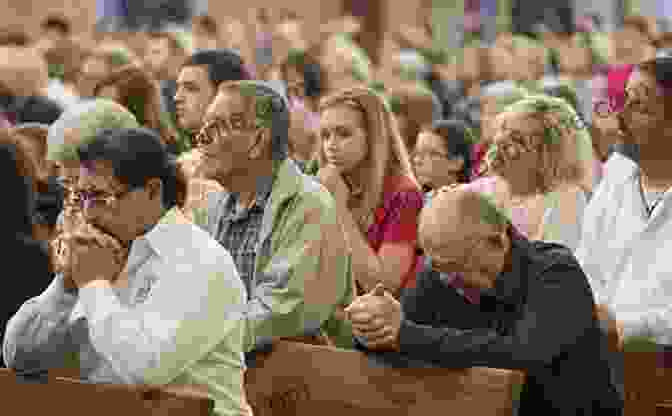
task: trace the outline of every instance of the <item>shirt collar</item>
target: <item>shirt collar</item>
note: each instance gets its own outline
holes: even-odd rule
[[[134,240],[131,247],[131,251],[143,250],[147,252],[152,251],[156,252],[160,257],[169,257],[175,254],[175,250],[179,248],[179,244],[174,243],[177,241],[190,241],[192,238],[191,234],[193,230],[190,222],[176,206],[167,211],[164,215],[150,231]]]
[[[499,274],[492,289],[487,289],[482,291],[483,295],[495,298],[497,301],[513,305],[520,303],[522,296],[521,290],[523,283],[523,279],[528,273],[527,267],[529,255],[532,248],[529,241],[514,231],[510,231],[509,236],[511,240],[511,245],[510,264],[508,269]]]

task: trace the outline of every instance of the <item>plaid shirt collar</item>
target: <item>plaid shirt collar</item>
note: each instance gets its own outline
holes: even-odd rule
[[[248,218],[251,212],[263,212],[270,197],[274,180],[276,176],[275,175],[270,180],[267,177],[259,180],[252,205],[249,207],[243,207],[239,205],[239,195],[236,193],[231,193],[225,206],[223,220],[238,221]]]

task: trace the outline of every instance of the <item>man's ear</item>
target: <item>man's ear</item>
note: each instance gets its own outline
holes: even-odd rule
[[[270,149],[271,135],[270,128],[263,128],[258,131],[255,135],[254,141],[250,153],[250,158],[254,159],[258,159],[264,155],[266,149]]]

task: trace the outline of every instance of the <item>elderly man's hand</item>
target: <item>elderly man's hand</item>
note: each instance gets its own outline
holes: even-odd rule
[[[380,282],[371,292],[359,297],[349,306],[345,310],[348,318],[352,323],[354,335],[362,340],[369,350],[399,350],[399,334],[402,318],[401,304],[388,292],[386,291]]]

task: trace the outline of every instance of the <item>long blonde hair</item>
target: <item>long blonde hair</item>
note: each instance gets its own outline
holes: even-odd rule
[[[401,136],[393,115],[382,97],[370,88],[354,87],[335,92],[323,98],[320,102],[319,108],[320,114],[330,107],[345,106],[356,110],[362,113],[366,128],[368,147],[368,156],[364,161],[363,178],[361,178],[361,185],[364,192],[361,201],[353,207],[353,213],[359,226],[365,232],[371,224],[375,211],[383,201],[384,184],[387,175],[401,175],[406,176],[420,188],[413,172],[409,154],[405,144]],[[320,166],[327,166],[323,145],[319,147],[319,160]]]

